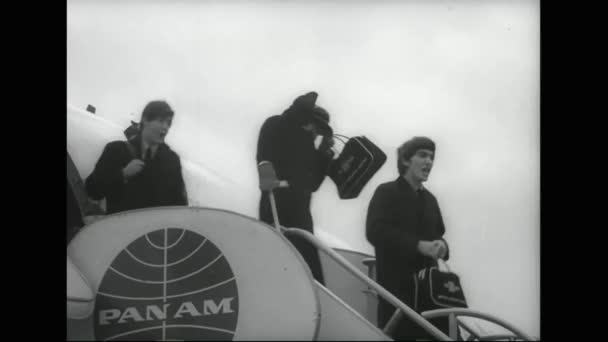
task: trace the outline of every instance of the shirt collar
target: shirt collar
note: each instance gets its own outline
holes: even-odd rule
[[[407,187],[409,189],[414,192],[424,192],[426,189],[423,184],[422,185],[421,183],[419,188],[416,188],[401,175],[400,175],[397,180],[397,182],[403,186]]]
[[[148,148],[152,149],[151,150],[151,156],[153,159],[155,155],[158,150],[159,145],[153,145],[151,146],[145,143],[142,138],[141,145],[141,157],[142,159],[145,158],[145,154]]]

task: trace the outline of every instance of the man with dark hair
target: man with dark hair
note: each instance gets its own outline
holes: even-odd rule
[[[105,197],[108,214],[134,209],[160,206],[187,205],[187,200],[184,182],[182,177],[180,157],[163,142],[171,126],[174,112],[166,101],[152,101],[147,104],[142,112],[139,130],[136,135],[127,141],[114,141],[107,144],[92,173],[85,181],[88,196],[98,201]]]
[[[257,150],[257,162],[267,161],[272,162],[279,180],[287,181],[288,187],[274,189],[276,199],[279,221],[282,226],[304,229],[314,234],[310,205],[312,193],[318,190],[325,177],[334,154],[331,148],[333,144],[333,131],[329,125],[329,113],[321,107],[315,104],[318,95],[314,91],[297,97],[291,106],[280,115],[276,115],[267,119],[262,126],[259,136]],[[310,243],[295,236],[289,236],[290,240],[307,262],[315,279],[323,285],[324,281],[318,252]],[[268,192],[262,192],[259,207],[260,220],[270,224],[274,222]],[[319,147],[315,149],[315,140],[321,140]]]
[[[437,264],[437,259],[447,260],[449,256],[448,245],[442,237],[446,231],[436,197],[421,184],[428,179],[435,157],[435,144],[431,139],[424,137],[415,137],[401,145],[397,152],[399,177],[394,181],[381,184],[376,190],[370,202],[367,215],[366,230],[367,239],[375,248],[378,283],[384,287],[413,309],[415,309],[415,288],[413,274],[423,268]],[[424,330],[405,316],[397,326],[392,337],[397,340],[410,340],[430,337]],[[378,314],[378,326],[384,328],[396,309],[396,307],[379,297]],[[445,331],[442,319],[439,328]]]

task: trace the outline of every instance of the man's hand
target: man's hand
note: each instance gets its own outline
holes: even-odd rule
[[[143,169],[145,165],[145,164],[142,160],[138,159],[134,159],[122,170],[123,178],[126,180],[140,173]]]
[[[419,241],[418,246],[418,251],[422,254],[426,256],[430,257],[436,260],[442,258],[444,258],[447,252],[447,247],[444,242],[445,241],[439,240],[435,240],[433,241]]]
[[[328,147],[326,148],[331,148],[335,145],[335,141],[333,137],[334,136],[324,136],[322,145],[324,144]]]
[[[443,240],[435,240],[432,242],[436,252],[436,256],[435,259],[444,259],[444,258],[447,253],[447,246]]]
[[[321,143],[319,146],[319,151],[321,151],[327,155],[328,156],[333,158],[334,154],[334,152],[331,148],[334,146],[335,142],[332,136],[323,136]]]
[[[422,255],[434,258],[435,248],[432,241],[422,241],[422,240],[418,242],[418,250]]]

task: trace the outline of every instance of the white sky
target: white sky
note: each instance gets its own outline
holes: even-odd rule
[[[360,251],[372,252],[363,234],[367,205],[376,185],[396,178],[395,147],[414,135],[427,135],[437,142],[437,159],[427,187],[437,196],[443,213],[452,255],[451,266],[459,272],[471,307],[506,319],[534,335],[540,335],[539,284],[540,217],[539,68],[539,1],[183,1],[175,3],[168,1],[68,1],[67,44],[67,71],[68,102],[83,108],[92,103],[100,115],[126,127],[130,119],[138,120],[144,105],[152,99],[165,98],[177,113],[167,142],[180,154],[240,183],[246,191],[241,198],[252,203],[247,215],[256,216],[258,199],[255,153],[258,130],[266,117],[280,113],[299,95],[313,89],[319,93],[318,103],[329,111],[335,131],[347,135],[366,135],[386,152],[388,161],[356,200],[340,201],[329,178],[312,200],[315,225],[346,241]]]

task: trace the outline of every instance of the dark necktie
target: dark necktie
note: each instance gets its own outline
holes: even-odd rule
[[[147,164],[150,162],[151,162],[152,158],[151,150],[152,149],[148,148],[145,153],[144,159],[144,163]]]

